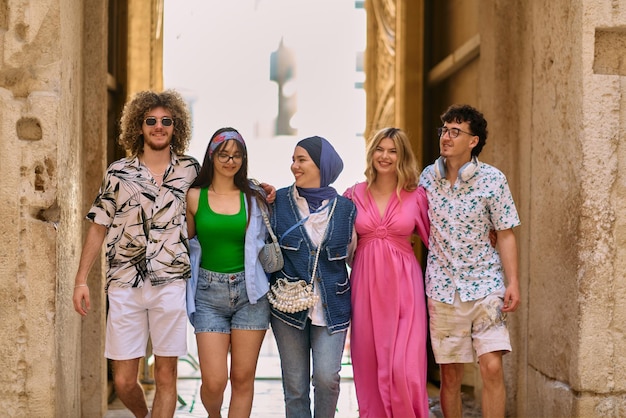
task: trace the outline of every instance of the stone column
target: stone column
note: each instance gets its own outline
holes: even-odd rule
[[[512,188],[520,197],[518,204],[523,226],[519,229],[523,306],[513,317],[515,354],[509,358],[507,384],[512,416],[626,416],[626,346],[625,342],[626,305],[620,302],[626,293],[626,265],[624,261],[626,237],[626,151],[623,145],[626,118],[624,68],[626,45],[626,6],[621,2],[602,2],[589,0],[515,3],[497,0],[482,2],[480,95],[491,125],[490,138],[496,138],[489,147],[491,158],[514,175],[509,176]]]
[[[75,215],[80,204],[80,179],[76,178],[80,138],[81,80],[80,62],[81,8],[77,6],[62,12],[60,2],[12,1],[3,1],[1,13],[0,102],[2,146],[0,152],[0,164],[3,236],[0,246],[2,277],[0,284],[0,316],[2,320],[0,383],[0,410],[8,416],[79,416],[78,394],[78,318],[71,319],[71,278],[67,276],[72,268],[64,254],[77,248],[80,237]]]

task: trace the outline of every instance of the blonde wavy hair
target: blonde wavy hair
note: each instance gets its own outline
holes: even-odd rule
[[[403,130],[393,127],[386,127],[375,132],[368,143],[366,151],[366,169],[364,173],[366,177],[368,188],[376,180],[377,174],[373,164],[373,155],[382,140],[388,138],[393,141],[397,154],[396,168],[398,180],[396,191],[399,198],[400,190],[412,191],[417,188],[420,170],[414,153],[407,135]]]
[[[173,152],[178,155],[185,154],[191,139],[191,123],[190,114],[185,101],[176,90],[166,90],[160,93],[149,91],[143,91],[136,94],[124,107],[120,122],[120,133],[118,142],[125,150],[128,155],[133,156],[139,155],[143,152],[144,142],[142,127],[145,116],[151,110],[160,106],[171,112],[174,123],[174,129],[170,146]]]

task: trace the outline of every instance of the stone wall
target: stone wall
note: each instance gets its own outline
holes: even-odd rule
[[[581,144],[581,218],[576,239],[578,250],[578,271],[577,278],[580,324],[580,338],[577,342],[580,348],[578,367],[571,384],[580,399],[575,411],[577,415],[626,416],[626,306],[623,302],[626,295],[626,184],[626,92],[624,59],[626,55],[626,4],[622,2],[595,2],[581,1],[581,33],[581,57],[579,69],[583,83],[580,92],[582,119],[575,126],[574,138]]]
[[[523,219],[518,234],[520,241],[520,265],[524,303],[522,309],[513,316],[514,346],[518,349],[508,361],[509,413],[515,416],[624,416],[626,412],[626,361],[624,339],[626,308],[619,302],[626,289],[626,268],[623,260],[626,212],[625,197],[626,158],[623,142],[626,113],[622,62],[626,43],[626,5],[622,2],[581,1],[523,2],[496,1],[481,2],[481,15],[487,23],[481,27],[480,98],[490,122],[490,137],[498,138],[488,146],[490,158],[508,174]]]
[[[66,272],[59,272],[59,279],[68,280],[72,287],[70,296],[73,292],[73,281],[78,265],[78,258],[82,249],[82,241],[89,224],[84,218],[100,186],[107,163],[107,152],[110,134],[107,127],[111,122],[108,118],[109,109],[113,103],[108,97],[107,88],[109,88],[107,68],[108,48],[107,40],[108,12],[108,3],[100,0],[84,0],[82,23],[82,103],[80,115],[80,142],[74,144],[79,151],[77,172],[68,173],[68,177],[74,174],[81,185],[80,194],[77,198],[77,212],[73,214],[76,224],[68,228],[73,233],[83,232],[77,247],[62,252],[68,259]],[[108,394],[107,377],[107,362],[103,356],[105,333],[106,298],[102,290],[104,285],[104,257],[100,257],[93,265],[88,280],[90,288],[91,313],[86,317],[80,320],[80,329],[75,341],[79,344],[79,351],[73,362],[80,365],[78,379],[71,382],[70,387],[79,386],[73,390],[78,396],[73,399],[80,400],[78,412],[81,417],[101,417],[107,409]],[[78,315],[72,308],[68,313],[68,321],[75,321]],[[68,303],[66,298],[62,303]]]
[[[0,150],[1,205],[0,214],[4,239],[0,243],[0,317],[2,321],[0,332],[0,409],[3,415],[15,417],[28,416],[47,417],[102,416],[106,406],[106,369],[101,350],[103,311],[84,321],[95,335],[86,350],[82,350],[81,320],[72,307],[73,280],[82,244],[86,189],[92,197],[98,187],[106,162],[103,146],[106,142],[106,23],[107,3],[96,0],[75,1],[6,1],[0,2],[0,134],[3,146]],[[81,372],[81,359],[91,359],[87,388],[94,388],[89,399],[91,407],[81,412]],[[99,290],[102,282],[96,266],[95,281]],[[96,308],[100,306],[97,295],[93,300]]]
[[[0,244],[1,263],[0,300],[2,366],[0,370],[0,409],[9,416],[54,416],[56,407],[64,411],[66,401],[57,398],[58,375],[64,376],[63,380],[76,380],[76,367],[59,368],[56,356],[60,350],[70,358],[76,358],[77,348],[75,338],[78,321],[64,321],[66,309],[58,303],[59,298],[67,294],[67,286],[57,282],[57,267],[63,258],[57,245],[59,237],[66,239],[65,245],[71,248],[80,234],[62,233],[61,212],[73,213],[80,203],[75,182],[65,176],[77,160],[69,148],[70,141],[76,141],[79,103],[68,90],[76,90],[80,66],[68,64],[75,61],[79,48],[75,40],[81,29],[75,12],[69,11],[62,19],[60,6],[41,2],[6,2],[2,2],[0,97],[2,144],[0,155],[1,196],[3,203],[0,208],[4,238]],[[74,198],[66,204],[58,200],[60,188]],[[56,337],[59,330],[70,338],[58,341]],[[76,123],[60,122],[61,115]]]

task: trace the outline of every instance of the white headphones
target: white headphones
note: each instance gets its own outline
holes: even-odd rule
[[[473,177],[479,166],[479,162],[476,156],[473,156],[470,161],[464,164],[459,170],[458,174],[461,179],[466,182]],[[435,174],[437,178],[442,179],[446,177],[446,159],[443,157],[439,157],[434,164],[434,168]]]

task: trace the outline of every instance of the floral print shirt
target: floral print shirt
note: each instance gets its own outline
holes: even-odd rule
[[[88,220],[107,227],[106,243],[107,277],[106,290],[109,286],[130,287],[142,287],[145,280],[149,279],[153,286],[162,285],[178,279],[187,279],[190,275],[190,263],[187,245],[186,210],[186,192],[198,174],[200,165],[195,158],[188,156],[179,156],[172,154],[170,164],[165,172],[162,185],[159,187],[146,167],[142,165],[137,157],[120,159],[108,167],[101,188],[87,216]]]
[[[427,296],[437,301],[452,304],[457,291],[462,301],[478,300],[504,286],[502,264],[497,250],[490,245],[489,234],[490,230],[504,230],[518,226],[520,222],[506,178],[502,172],[490,165],[478,162],[478,168],[467,181],[463,181],[459,176],[452,187],[447,179],[438,177],[432,164],[425,168],[421,175],[419,185],[424,187],[427,193],[431,226],[425,280]]]

